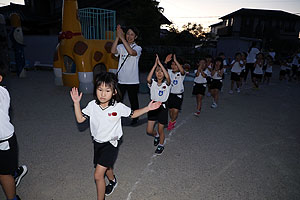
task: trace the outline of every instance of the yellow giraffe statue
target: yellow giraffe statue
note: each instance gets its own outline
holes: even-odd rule
[[[97,65],[106,66],[105,70],[117,69],[118,65],[118,59],[110,52],[113,40],[91,40],[85,39],[83,35],[82,36],[81,26],[78,14],[78,7],[77,0],[64,0],[63,4],[62,27],[62,31],[59,36],[60,41],[56,48],[53,64],[56,84],[62,84],[66,86],[79,88],[83,93],[93,93],[93,68]],[[111,31],[105,34],[112,34]]]

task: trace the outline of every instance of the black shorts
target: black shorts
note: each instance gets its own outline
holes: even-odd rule
[[[289,75],[290,75],[291,71],[290,69],[286,69],[286,74]]]
[[[255,74],[254,72],[254,77],[257,79],[261,80],[263,76],[262,74]]]
[[[265,72],[265,77],[272,77],[272,72]]]
[[[168,105],[169,109],[174,108],[180,110],[181,110],[181,108],[183,100],[183,93],[179,94],[174,94],[170,93],[169,96],[168,101]]]
[[[240,81],[240,75],[238,73],[232,72],[231,73],[231,80],[236,81]]]
[[[222,86],[222,80],[213,79],[211,86],[211,89],[216,89],[221,90]]]
[[[114,147],[110,142],[100,143],[94,141],[94,168],[98,164],[105,167],[109,168],[113,168],[115,162],[117,158],[119,149],[117,145],[117,147]]]
[[[198,83],[194,83],[193,89],[192,92],[193,95],[197,95],[199,94],[204,96],[205,94],[205,92],[207,84],[205,82],[204,84]]]
[[[246,73],[244,70],[240,73],[240,78],[244,78]]]
[[[3,141],[0,142],[8,142],[9,144],[9,150],[0,150],[0,174],[3,175],[14,175],[18,167],[18,148],[17,141],[15,133],[12,137],[7,140]]]
[[[209,85],[210,85],[212,81],[212,78],[208,76],[206,78],[208,86]]]
[[[153,121],[158,121],[158,123],[166,125],[168,122],[168,107],[166,103],[163,103],[158,109],[149,111],[147,115],[148,115],[148,120]]]
[[[286,70],[280,70],[280,76],[285,76],[286,74]]]

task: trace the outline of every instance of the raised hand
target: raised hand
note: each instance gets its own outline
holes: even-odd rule
[[[168,54],[166,58],[165,59],[165,63],[167,63],[171,61],[172,59],[172,54]]]
[[[82,91],[79,95],[78,90],[78,89],[74,87],[73,87],[71,91],[70,90],[70,95],[74,103],[79,103],[82,97]]]
[[[176,56],[174,53],[173,57],[174,61],[177,61]]]
[[[157,109],[161,106],[161,102],[155,102],[152,100],[148,105],[149,110],[153,110]]]
[[[116,30],[117,37],[122,38],[124,38],[124,34],[125,35],[121,27],[121,25],[117,25],[117,32]]]

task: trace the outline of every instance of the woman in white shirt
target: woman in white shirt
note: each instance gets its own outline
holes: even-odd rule
[[[256,56],[260,51],[256,46],[256,42],[253,42],[248,52],[246,67],[244,79],[245,83],[247,79],[247,76],[250,70],[251,76],[251,80],[253,77],[254,64],[256,60]]]

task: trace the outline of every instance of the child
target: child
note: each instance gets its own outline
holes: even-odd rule
[[[286,68],[286,73],[288,80],[288,81],[292,81],[291,71],[292,69],[292,58],[288,58]]]
[[[157,146],[155,153],[159,155],[163,153],[165,141],[164,127],[168,122],[168,114],[167,101],[169,96],[170,90],[170,78],[168,73],[159,60],[158,54],[156,57],[155,63],[147,77],[147,82],[150,89],[150,97],[152,101],[158,101],[163,103],[160,108],[154,111],[150,111],[148,114],[147,133],[154,136],[154,146]],[[158,133],[154,130],[154,126],[156,121],[158,121]],[[156,79],[151,79],[155,71]]]
[[[212,66],[213,68],[212,64],[213,66],[213,59],[211,55],[207,55],[206,58],[206,64],[207,62],[206,66],[207,66],[206,70],[207,78],[206,76],[208,90],[207,95],[207,96],[211,96],[210,86],[211,84],[212,79],[211,76]]]
[[[170,77],[171,83],[171,87],[170,94],[168,100],[168,104],[169,110],[170,120],[168,124],[167,130],[172,130],[175,126],[177,117],[178,117],[179,110],[181,110],[181,106],[183,101],[183,97],[184,87],[183,82],[185,78],[186,73],[181,64],[177,61],[175,53],[173,56],[173,60],[170,60],[168,56],[166,58],[165,63],[171,62],[171,69],[167,69]]]
[[[242,87],[244,79],[246,72],[246,64],[247,60],[246,62],[247,57],[247,53],[246,52],[242,52],[241,55],[241,60],[240,64],[241,62],[241,66],[240,81],[240,87]]]
[[[264,74],[264,78],[263,82],[265,82],[267,79],[267,84],[269,84],[270,80],[270,79],[272,76],[272,71],[273,61],[273,57],[270,55],[268,55],[266,61],[267,59],[266,70]]]
[[[82,93],[79,94],[77,88],[73,88],[70,92],[71,97],[74,103],[74,109],[77,122],[82,123],[88,118],[90,118],[90,129],[94,144],[94,164],[95,170],[94,175],[97,192],[97,200],[103,200],[105,194],[107,195],[111,194],[117,185],[117,181],[113,173],[112,169],[117,157],[118,151],[118,140],[122,137],[123,133],[121,125],[121,117],[128,117],[135,118],[151,110],[157,109],[161,103],[159,102],[150,102],[147,107],[133,111],[122,103],[120,103],[121,98],[118,86],[117,85],[117,78],[115,74],[108,72],[102,72],[96,78],[94,88],[94,96],[95,100],[90,101],[87,106],[87,107],[81,110],[80,105],[80,101],[82,97]],[[105,173],[109,180],[109,184],[106,188],[104,177]]]
[[[204,94],[205,96],[205,92],[207,85],[207,81],[206,79],[207,75],[205,72],[207,66],[205,65],[207,64],[205,59],[200,59],[199,62],[197,70],[195,70],[195,76],[193,89],[192,94],[195,95],[196,95],[196,99],[197,107],[196,112],[193,114],[198,117],[200,114],[202,105],[202,101]]]
[[[236,83],[237,89],[237,93],[240,93],[240,74],[242,70],[241,55],[241,53],[236,53],[235,56],[235,60],[232,61],[231,66],[231,88],[229,92],[229,94],[233,94],[233,91],[234,83]]]
[[[27,171],[27,167],[25,165],[18,167],[18,146],[16,136],[14,132],[14,126],[11,124],[9,114],[10,101],[10,97],[8,92],[6,88],[0,85],[0,147],[0,183],[5,194],[8,200],[21,200],[16,193],[16,188],[19,184],[22,178],[26,175]],[[0,60],[0,84],[7,74],[8,70],[4,63]]]
[[[221,90],[222,86],[222,77],[224,72],[223,63],[223,59],[220,57],[216,58],[216,59],[214,63],[214,66],[211,73],[212,77],[211,92],[213,98],[213,102],[211,106],[211,108],[217,108],[219,96],[219,91]]]
[[[258,53],[257,56],[256,63],[255,61],[253,75],[253,80],[254,88],[258,89],[259,88],[259,84],[262,80],[263,76],[263,74],[264,58],[262,53]]]
[[[286,68],[287,64],[285,60],[281,60],[283,61],[280,61],[280,67],[279,80],[281,81],[282,80],[286,80],[286,76],[285,78],[286,74]]]

